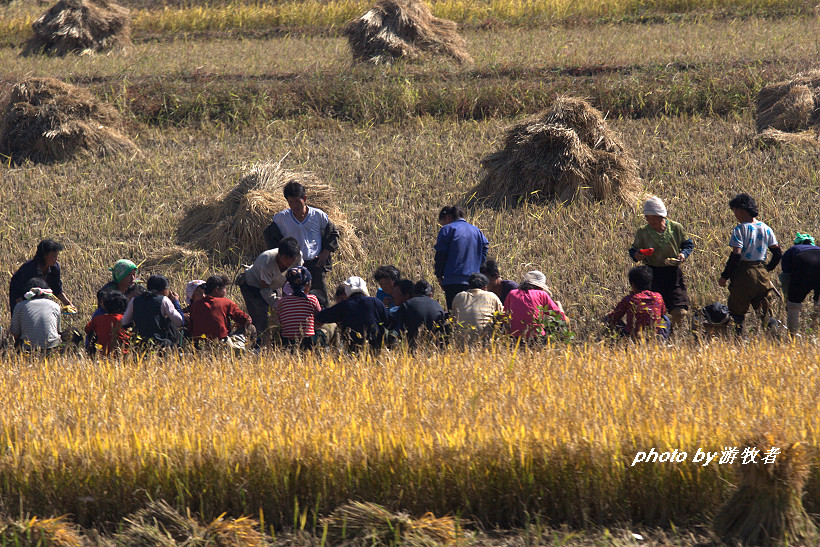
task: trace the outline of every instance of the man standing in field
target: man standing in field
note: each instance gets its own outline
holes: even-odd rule
[[[277,248],[281,240],[287,237],[293,237],[299,244],[304,264],[312,276],[312,287],[310,293],[316,295],[323,308],[328,306],[325,276],[332,268],[331,253],[337,250],[339,235],[338,231],[325,212],[320,209],[307,206],[305,186],[295,181],[291,181],[284,186],[283,192],[290,208],[276,214],[272,222],[264,231],[265,242],[269,249]]]
[[[719,280],[719,286],[729,288],[728,306],[730,314],[736,325],[738,334],[742,333],[744,317],[751,303],[753,309],[762,311],[762,319],[765,326],[769,313],[769,294],[773,287],[769,275],[781,260],[782,252],[771,228],[757,219],[758,209],[753,198],[744,193],[736,196],[728,203],[739,223],[731,232],[729,243],[731,250],[728,260]],[[764,265],[768,251],[772,251],[772,257],[768,264]]]

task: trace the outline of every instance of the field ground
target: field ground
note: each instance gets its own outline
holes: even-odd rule
[[[7,514],[68,515],[82,525],[110,526],[154,496],[213,518],[226,511],[235,516],[263,514],[278,531],[319,516],[350,498],[414,512],[458,513],[486,531],[499,526],[526,530],[511,537],[481,536],[486,544],[592,544],[633,543],[629,530],[639,530],[657,544],[695,545],[704,534],[699,531],[732,489],[734,476],[728,466],[628,466],[635,451],[650,447],[718,449],[736,445],[761,428],[781,429],[788,438],[819,446],[816,327],[794,342],[683,344],[673,348],[611,347],[597,323],[625,292],[630,238],[642,220],[636,208],[608,202],[531,205],[502,210],[474,208],[468,217],[485,232],[505,275],[516,280],[529,269],[541,269],[569,313],[580,344],[531,352],[503,347],[488,351],[384,355],[379,360],[272,355],[235,361],[220,357],[97,363],[82,359],[25,360],[7,356],[0,378],[0,508]],[[366,261],[336,264],[332,283],[354,273],[367,277],[380,264],[394,263],[409,277],[430,279],[438,208],[462,199],[479,180],[481,157],[497,149],[507,126],[542,109],[559,93],[585,96],[604,111],[637,158],[648,193],[658,193],[695,240],[696,250],[684,270],[695,306],[726,298],[717,284],[733,219],[726,201],[740,190],[753,194],[779,239],[788,245],[795,231],[819,234],[820,156],[811,148],[758,149],[753,137],[753,100],[762,85],[818,66],[817,21],[805,6],[773,19],[760,16],[771,3],[744,17],[665,17],[659,23],[607,22],[484,29],[475,24],[466,33],[476,65],[461,68],[447,61],[382,68],[351,67],[344,41],[329,32],[265,38],[217,36],[137,40],[129,57],[110,55],[60,59],[18,58],[18,46],[0,48],[0,93],[22,76],[55,76],[87,86],[120,109],[143,154],[49,165],[0,166],[0,267],[6,280],[43,237],[54,237],[68,245],[61,257],[67,291],[87,319],[114,260],[125,256],[140,263],[150,251],[174,243],[174,225],[187,206],[233,185],[245,165],[284,158],[286,168],[313,171],[336,189],[341,206],[369,251]],[[141,273],[166,273],[178,291],[186,280],[240,269],[213,262],[179,264]],[[812,473],[805,501],[808,511],[820,512],[820,474]],[[320,538],[296,534],[276,537],[287,544],[320,544]],[[7,302],[0,298],[0,324],[9,323]]]

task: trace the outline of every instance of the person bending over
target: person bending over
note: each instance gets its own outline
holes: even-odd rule
[[[669,333],[669,326],[665,320],[666,308],[662,296],[658,293],[651,290],[653,274],[653,270],[646,266],[633,267],[629,272],[628,276],[631,292],[618,303],[612,312],[605,317],[605,322],[621,334],[635,339],[650,330],[653,335],[659,335],[663,338],[667,338]]]
[[[169,347],[178,345],[180,341],[179,330],[183,325],[184,321],[178,297],[175,293],[170,291],[168,279],[161,275],[153,275],[148,278],[145,292],[135,297],[130,301],[122,319],[123,326],[127,328],[133,325],[139,337],[150,342],[162,347]]]

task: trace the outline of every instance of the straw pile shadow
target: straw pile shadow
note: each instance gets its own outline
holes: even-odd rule
[[[147,508],[140,510],[126,519],[127,527],[116,536],[116,544],[124,547],[169,546],[183,545],[193,547],[261,547],[268,544],[264,535],[257,530],[259,526],[257,522],[249,518],[229,519],[219,517],[209,524],[205,525],[189,517],[183,516],[163,501],[152,501]]]
[[[122,133],[123,126],[120,114],[113,106],[99,101],[86,89],[74,86],[52,78],[35,78],[20,82],[12,88],[8,102],[3,109],[0,124],[0,155],[6,156],[5,160],[17,164],[29,160],[40,163],[48,163],[65,160],[77,155],[96,155],[105,156],[117,153],[132,153],[138,151],[137,145]]]
[[[776,83],[763,87],[758,94],[756,108],[756,125],[759,143],[766,145],[791,144],[804,144],[817,145],[820,120],[820,71],[814,71],[803,75],[797,75],[793,79]]]
[[[770,434],[763,434],[745,443],[745,447],[759,450],[759,457],[755,463],[739,464],[740,485],[733,495],[721,508],[713,521],[713,531],[729,544],[764,546],[789,545],[817,545],[819,538],[817,529],[802,505],[803,490],[811,469],[811,463],[816,451],[804,443],[787,443]],[[780,449],[774,463],[763,463],[764,453],[773,448]]]
[[[234,263],[244,259],[252,259],[266,249],[263,233],[275,214],[289,207],[282,193],[284,185],[292,181],[300,182],[306,188],[308,205],[322,209],[341,232],[337,261],[365,259],[366,253],[358,237],[337,204],[332,188],[310,173],[300,173],[283,169],[279,163],[261,163],[253,166],[232,189],[220,195],[203,200],[186,211],[177,228],[177,243],[185,249],[201,249],[220,261]]]
[[[377,4],[359,18],[349,21],[343,29],[343,34],[347,36],[355,60],[377,64],[390,63],[398,59],[416,60],[425,52],[447,55],[460,63],[471,63],[472,59],[466,50],[466,42],[457,32],[457,24],[451,21],[434,17],[428,7],[420,0],[380,0]]]
[[[432,513],[427,513],[419,519],[414,519],[405,513],[393,513],[381,506],[373,503],[351,502],[338,508],[321,521],[326,528],[329,541],[334,545],[356,540],[371,545],[413,544],[430,545],[451,544],[458,540],[461,534],[461,524],[458,519],[451,517],[436,518]]]
[[[130,10],[109,0],[60,0],[31,25],[35,35],[27,42],[22,54],[27,55],[42,53],[60,56],[72,53],[81,54],[95,53],[115,48],[126,49],[131,45],[130,32]]]
[[[633,206],[642,196],[642,187],[637,164],[620,139],[607,125],[602,114],[582,98],[558,97],[549,109],[508,129],[505,136],[503,149],[481,159],[482,170],[480,183],[471,190],[466,199],[468,203],[477,201],[494,207],[513,206],[525,201],[555,200],[565,202],[579,199],[600,200],[614,198]]]

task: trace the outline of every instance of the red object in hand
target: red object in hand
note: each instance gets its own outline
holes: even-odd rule
[[[639,249],[638,252],[642,255],[648,257],[648,256],[652,256],[654,252],[654,248],[648,248],[646,249]]]

